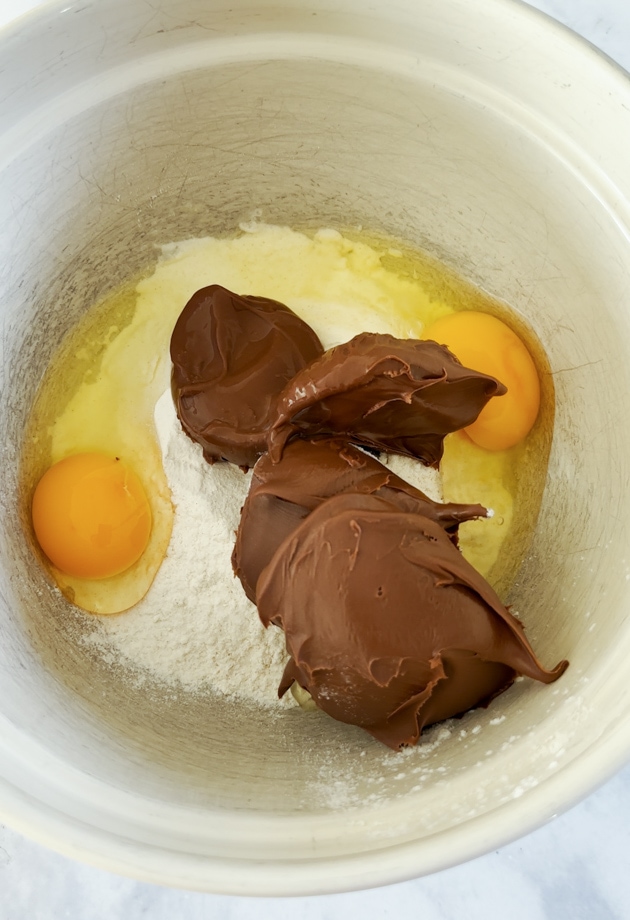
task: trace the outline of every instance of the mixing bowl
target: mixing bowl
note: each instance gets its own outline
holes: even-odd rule
[[[630,652],[630,308],[630,84],[624,74],[570,33],[512,0],[411,0],[365,4],[364,0],[155,0],[68,0],[50,5],[3,33],[0,156],[2,312],[0,671],[0,817],[18,830],[71,856],[141,879],[210,891],[244,894],[301,894],[372,886],[428,873],[498,847],[556,815],[607,778],[630,753],[630,713],[626,662]],[[363,227],[422,247],[522,313],[546,347],[557,395],[555,430],[542,509],[531,547],[508,599],[527,622],[529,639],[548,667],[568,656],[571,669],[551,688],[519,681],[489,708],[430,731],[419,749],[394,755],[357,730],[296,710],[274,714],[219,700],[198,700],[131,684],[77,641],[81,617],[53,591],[31,550],[20,473],[22,433],[43,371],[62,339],[91,304],[156,261],[158,244],[187,237],[233,232],[255,207],[267,222],[305,227]]]

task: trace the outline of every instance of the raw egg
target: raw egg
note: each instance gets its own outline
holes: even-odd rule
[[[117,575],[126,570],[138,560],[147,547],[151,530],[151,511],[144,489],[136,473],[118,458],[109,457],[99,453],[82,453],[65,458],[52,466],[38,483],[33,497],[32,515],[35,534],[42,549],[50,561],[65,575],[90,579],[100,579]]]
[[[473,442],[483,448],[493,451],[505,450],[519,444],[532,429],[538,415],[540,404],[540,383],[535,364],[525,345],[509,326],[490,314],[473,311],[461,311],[442,317],[423,331],[422,339],[431,339],[449,348],[464,366],[494,376],[507,387],[507,394],[491,399],[474,423],[465,430]]]
[[[143,471],[144,484],[127,461],[99,452],[85,452],[71,455],[53,464],[39,481],[33,497],[32,518],[36,537],[47,558],[54,580],[67,599],[88,612],[102,615],[120,613],[132,607],[142,599],[151,585],[167,550],[172,526],[172,508],[169,495],[162,494],[160,481],[153,474],[154,463],[148,463]]]
[[[173,510],[153,417],[156,401],[170,384],[168,344],[173,321],[168,311],[156,308],[155,299],[143,310],[135,288],[125,288],[89,311],[71,332],[48,369],[32,415],[26,441],[31,455],[32,482],[38,484],[33,507],[34,529],[47,558],[49,572],[65,597],[83,610],[100,615],[121,613],[133,607],[145,596],[159,571],[171,538]]]

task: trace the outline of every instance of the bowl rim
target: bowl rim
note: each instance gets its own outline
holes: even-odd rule
[[[302,860],[241,860],[208,858],[149,846],[80,821],[42,801],[30,797],[5,778],[0,778],[0,816],[16,830],[55,851],[98,867],[150,883],[223,894],[272,895],[306,895],[364,889],[404,881],[457,865],[504,845],[528,833],[565,811],[608,779],[630,759],[630,714],[614,733],[598,740],[598,744],[588,751],[523,796],[482,815],[427,838],[396,844],[353,856]],[[604,76],[616,78],[630,102],[630,78],[625,69],[597,47],[545,13],[520,0],[481,0],[487,11],[501,11],[534,28],[555,32],[567,55],[580,59],[589,54]],[[77,7],[89,13],[105,0],[48,0],[28,11],[0,30],[0,47],[14,40],[27,41],[29,29],[55,26],[61,13]],[[463,5],[462,0],[449,0],[454,7]]]

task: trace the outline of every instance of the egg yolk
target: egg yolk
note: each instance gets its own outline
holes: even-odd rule
[[[96,453],[83,453],[70,456],[53,465],[44,475],[36,487],[32,505],[32,519],[36,537],[42,549],[53,565],[69,576],[91,579],[101,579],[124,572],[139,559],[148,544],[152,522],[150,506],[138,476],[119,459]]]
[[[504,323],[492,315],[473,311],[462,311],[442,317],[423,332],[422,339],[431,339],[447,347],[464,366],[495,377],[507,387],[507,393],[500,397],[493,397],[484,408],[475,422],[465,429],[472,441],[482,448],[495,451],[509,449],[524,439],[535,423],[540,405],[540,382],[533,359],[521,339]]]

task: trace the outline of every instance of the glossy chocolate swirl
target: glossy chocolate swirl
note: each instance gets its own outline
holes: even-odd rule
[[[518,620],[511,615],[485,580],[468,564],[439,524],[418,513],[402,512],[390,502],[373,495],[345,494],[326,500],[306,518],[281,545],[257,582],[258,611],[264,625],[274,624],[284,629],[289,660],[278,691],[282,696],[295,680],[310,693],[318,706],[338,721],[358,725],[393,749],[416,743],[425,726],[487,703],[521,674],[546,683],[556,680],[568,666],[565,660],[548,672],[538,662]]]
[[[322,345],[312,329],[283,304],[263,297],[237,295],[218,285],[211,285],[196,292],[187,304],[177,321],[171,337],[172,391],[177,413],[183,428],[190,437],[201,444],[207,461],[228,460],[244,468],[251,467],[266,448],[266,439],[278,395],[289,381],[308,364],[323,353]]]
[[[389,501],[400,510],[421,514],[440,524],[456,543],[459,524],[465,521],[487,516],[487,510],[478,504],[437,503],[396,475],[374,457],[344,441],[338,440],[296,440],[287,445],[279,464],[272,464],[268,454],[263,455],[255,465],[248,495],[242,513],[232,560],[233,568],[250,600],[255,602],[258,577],[279,546],[309,513],[330,497],[347,492],[374,494]]]
[[[464,367],[447,348],[431,341],[399,339],[385,334],[361,333],[346,343],[330,350],[298,373],[286,386],[278,399],[268,442],[273,461],[278,462],[287,441],[296,434],[309,438],[342,436],[365,446],[412,456],[431,466],[437,466],[442,456],[444,435],[472,424],[491,397],[504,395],[506,387],[494,378]]]

